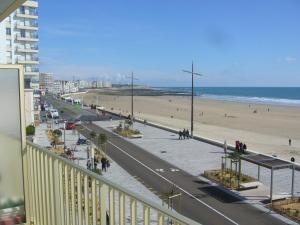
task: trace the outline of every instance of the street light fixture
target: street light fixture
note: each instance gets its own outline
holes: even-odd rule
[[[193,130],[194,126],[193,128],[194,112],[194,75],[198,76],[202,76],[202,74],[196,73],[194,71],[193,61],[192,64],[192,69],[191,71],[187,70],[181,70],[186,73],[192,74],[192,86],[191,101],[191,137],[193,137]]]
[[[131,121],[133,122],[134,115],[133,112],[134,110],[133,105],[134,88],[133,90],[134,83],[134,80],[138,80],[138,79],[134,77],[133,72],[130,74],[132,75],[125,78],[131,79]]]

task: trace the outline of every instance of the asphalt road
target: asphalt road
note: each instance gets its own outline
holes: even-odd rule
[[[86,123],[81,131],[83,135],[88,136],[92,129],[98,133],[104,133],[108,136],[107,153],[111,158],[132,175],[139,178],[149,187],[156,191],[159,196],[163,196],[172,190],[176,193],[181,193],[181,198],[174,198],[173,206],[178,212],[202,224],[207,225],[211,224],[218,225],[236,224],[247,225],[277,225],[285,223],[277,219],[269,214],[258,209],[249,204],[243,203],[240,198],[220,187],[214,186],[202,181],[195,177],[181,170],[175,172],[171,172],[171,168],[177,167],[153,155],[139,147],[112,133],[107,131],[100,127],[93,124]],[[82,114],[87,115],[93,114],[93,112],[85,110],[79,110],[75,114],[71,111],[67,110],[64,116],[72,118],[77,117]],[[69,103],[60,102],[56,107],[73,108]],[[164,170],[164,172],[155,171],[159,168]],[[50,98],[48,101],[52,101]]]

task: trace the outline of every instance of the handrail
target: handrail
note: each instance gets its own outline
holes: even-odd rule
[[[28,215],[32,224],[47,225],[57,224],[58,225],[67,225],[74,224],[78,225],[97,224],[100,219],[102,225],[110,224],[114,225],[116,220],[115,214],[119,214],[119,224],[125,225],[125,205],[129,207],[131,222],[132,225],[138,224],[137,215],[137,209],[142,210],[144,224],[150,225],[150,215],[157,213],[157,225],[165,225],[167,220],[168,222],[172,221],[174,225],[198,225],[200,224],[184,216],[146,199],[142,196],[116,184],[109,180],[80,166],[65,158],[61,157],[56,154],[33,143],[28,142],[24,153],[24,162],[27,180],[25,176],[25,190],[27,202]],[[119,193],[119,206],[117,213],[115,209],[115,193]],[[143,206],[138,209],[137,204]],[[84,207],[86,203],[90,207]],[[108,196],[110,201],[106,202]],[[130,200],[129,204],[125,199]]]

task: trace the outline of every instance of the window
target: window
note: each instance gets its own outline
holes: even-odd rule
[[[19,9],[21,14],[25,14],[25,7],[23,6],[22,5]]]
[[[6,28],[6,35],[11,35],[11,28]]]
[[[21,37],[25,37],[25,30],[23,29],[20,30],[20,35]]]

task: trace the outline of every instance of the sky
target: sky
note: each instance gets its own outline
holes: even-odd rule
[[[110,80],[114,83],[128,83],[127,77],[132,71],[140,84],[162,87],[169,86],[189,86],[191,82],[191,76],[182,72],[183,68],[190,71],[193,60],[195,71],[204,75],[196,78],[196,86],[300,86],[300,0],[294,0],[155,0],[71,0],[39,0],[39,26],[40,68],[41,72],[52,72],[56,78],[65,79],[97,79]]]

